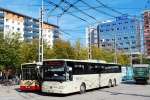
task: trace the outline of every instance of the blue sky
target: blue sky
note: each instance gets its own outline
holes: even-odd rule
[[[106,8],[107,7],[108,7],[115,10],[115,11],[120,12],[123,14],[127,14],[131,16],[135,16],[139,17],[140,22],[141,20],[141,12],[144,10],[150,9],[150,4],[147,3],[150,1],[150,0],[83,0],[79,1],[77,0],[68,0],[66,1],[72,4],[76,1],[78,1],[75,5],[76,8],[81,10],[84,12],[82,13],[76,10],[77,9],[72,8],[68,9],[68,11],[66,12],[69,12],[75,16],[73,16],[67,13],[64,13],[60,18],[58,21],[58,15],[62,13],[63,11],[57,7],[52,13],[52,11],[55,7],[44,1],[49,1],[54,3],[56,4],[60,3],[61,0],[43,0],[44,6],[44,8],[48,8],[50,10],[45,11],[44,14],[44,21],[60,26],[60,30],[62,30],[66,32],[66,33],[61,32],[62,34],[61,36],[63,40],[70,40],[70,41],[73,45],[79,38],[83,44],[85,45],[85,32],[86,34],[85,28],[91,26],[100,22],[104,20],[108,20],[111,19],[112,21],[116,19],[115,18],[111,16],[120,16],[122,15]],[[42,4],[42,0],[0,0],[0,7],[26,15],[31,17],[38,18],[39,18],[39,8],[40,8]],[[84,2],[93,7],[97,7],[96,9],[100,11],[101,12],[91,9],[82,2],[81,1],[84,1]],[[59,5],[64,9],[67,9],[68,7],[68,5],[64,2]],[[106,7],[102,6],[100,3],[96,2],[99,1],[105,5],[106,5]],[[48,18],[47,15],[51,12],[50,16]],[[88,16],[84,14],[83,13],[90,15],[91,17]],[[104,13],[99,13],[102,12]]]

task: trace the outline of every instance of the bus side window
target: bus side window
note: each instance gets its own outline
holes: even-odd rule
[[[105,66],[103,65],[101,65],[100,70],[101,73],[105,73]]]
[[[85,70],[84,65],[78,64],[76,64],[73,69],[73,74],[77,75],[80,74],[84,74],[85,72]]]

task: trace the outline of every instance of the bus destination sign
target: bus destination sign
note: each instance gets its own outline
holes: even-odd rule
[[[25,65],[22,65],[22,68],[35,68],[36,65],[34,64],[29,64]]]
[[[63,64],[62,63],[64,62],[58,61],[44,61],[43,64],[45,66],[62,66]]]

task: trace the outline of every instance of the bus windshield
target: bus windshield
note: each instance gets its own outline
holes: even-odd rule
[[[25,80],[37,80],[38,78],[37,73],[35,69],[22,69],[22,79]]]
[[[65,81],[66,79],[65,78],[65,74],[64,67],[58,67],[60,68],[56,67],[58,68],[52,67],[44,67],[43,70],[43,78],[44,80],[55,81]]]
[[[46,61],[45,63],[44,61],[43,68],[43,80],[54,81],[65,81],[66,80],[65,76],[66,74],[65,73],[65,69],[64,65],[65,65],[63,61]]]

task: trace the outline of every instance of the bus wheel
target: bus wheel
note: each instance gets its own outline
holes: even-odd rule
[[[108,83],[108,87],[109,89],[112,85],[112,83],[110,79]]]
[[[86,89],[85,84],[82,83],[80,87],[80,92],[81,94],[85,93]]]
[[[117,86],[116,85],[116,80],[114,78],[113,83],[113,87]]]

